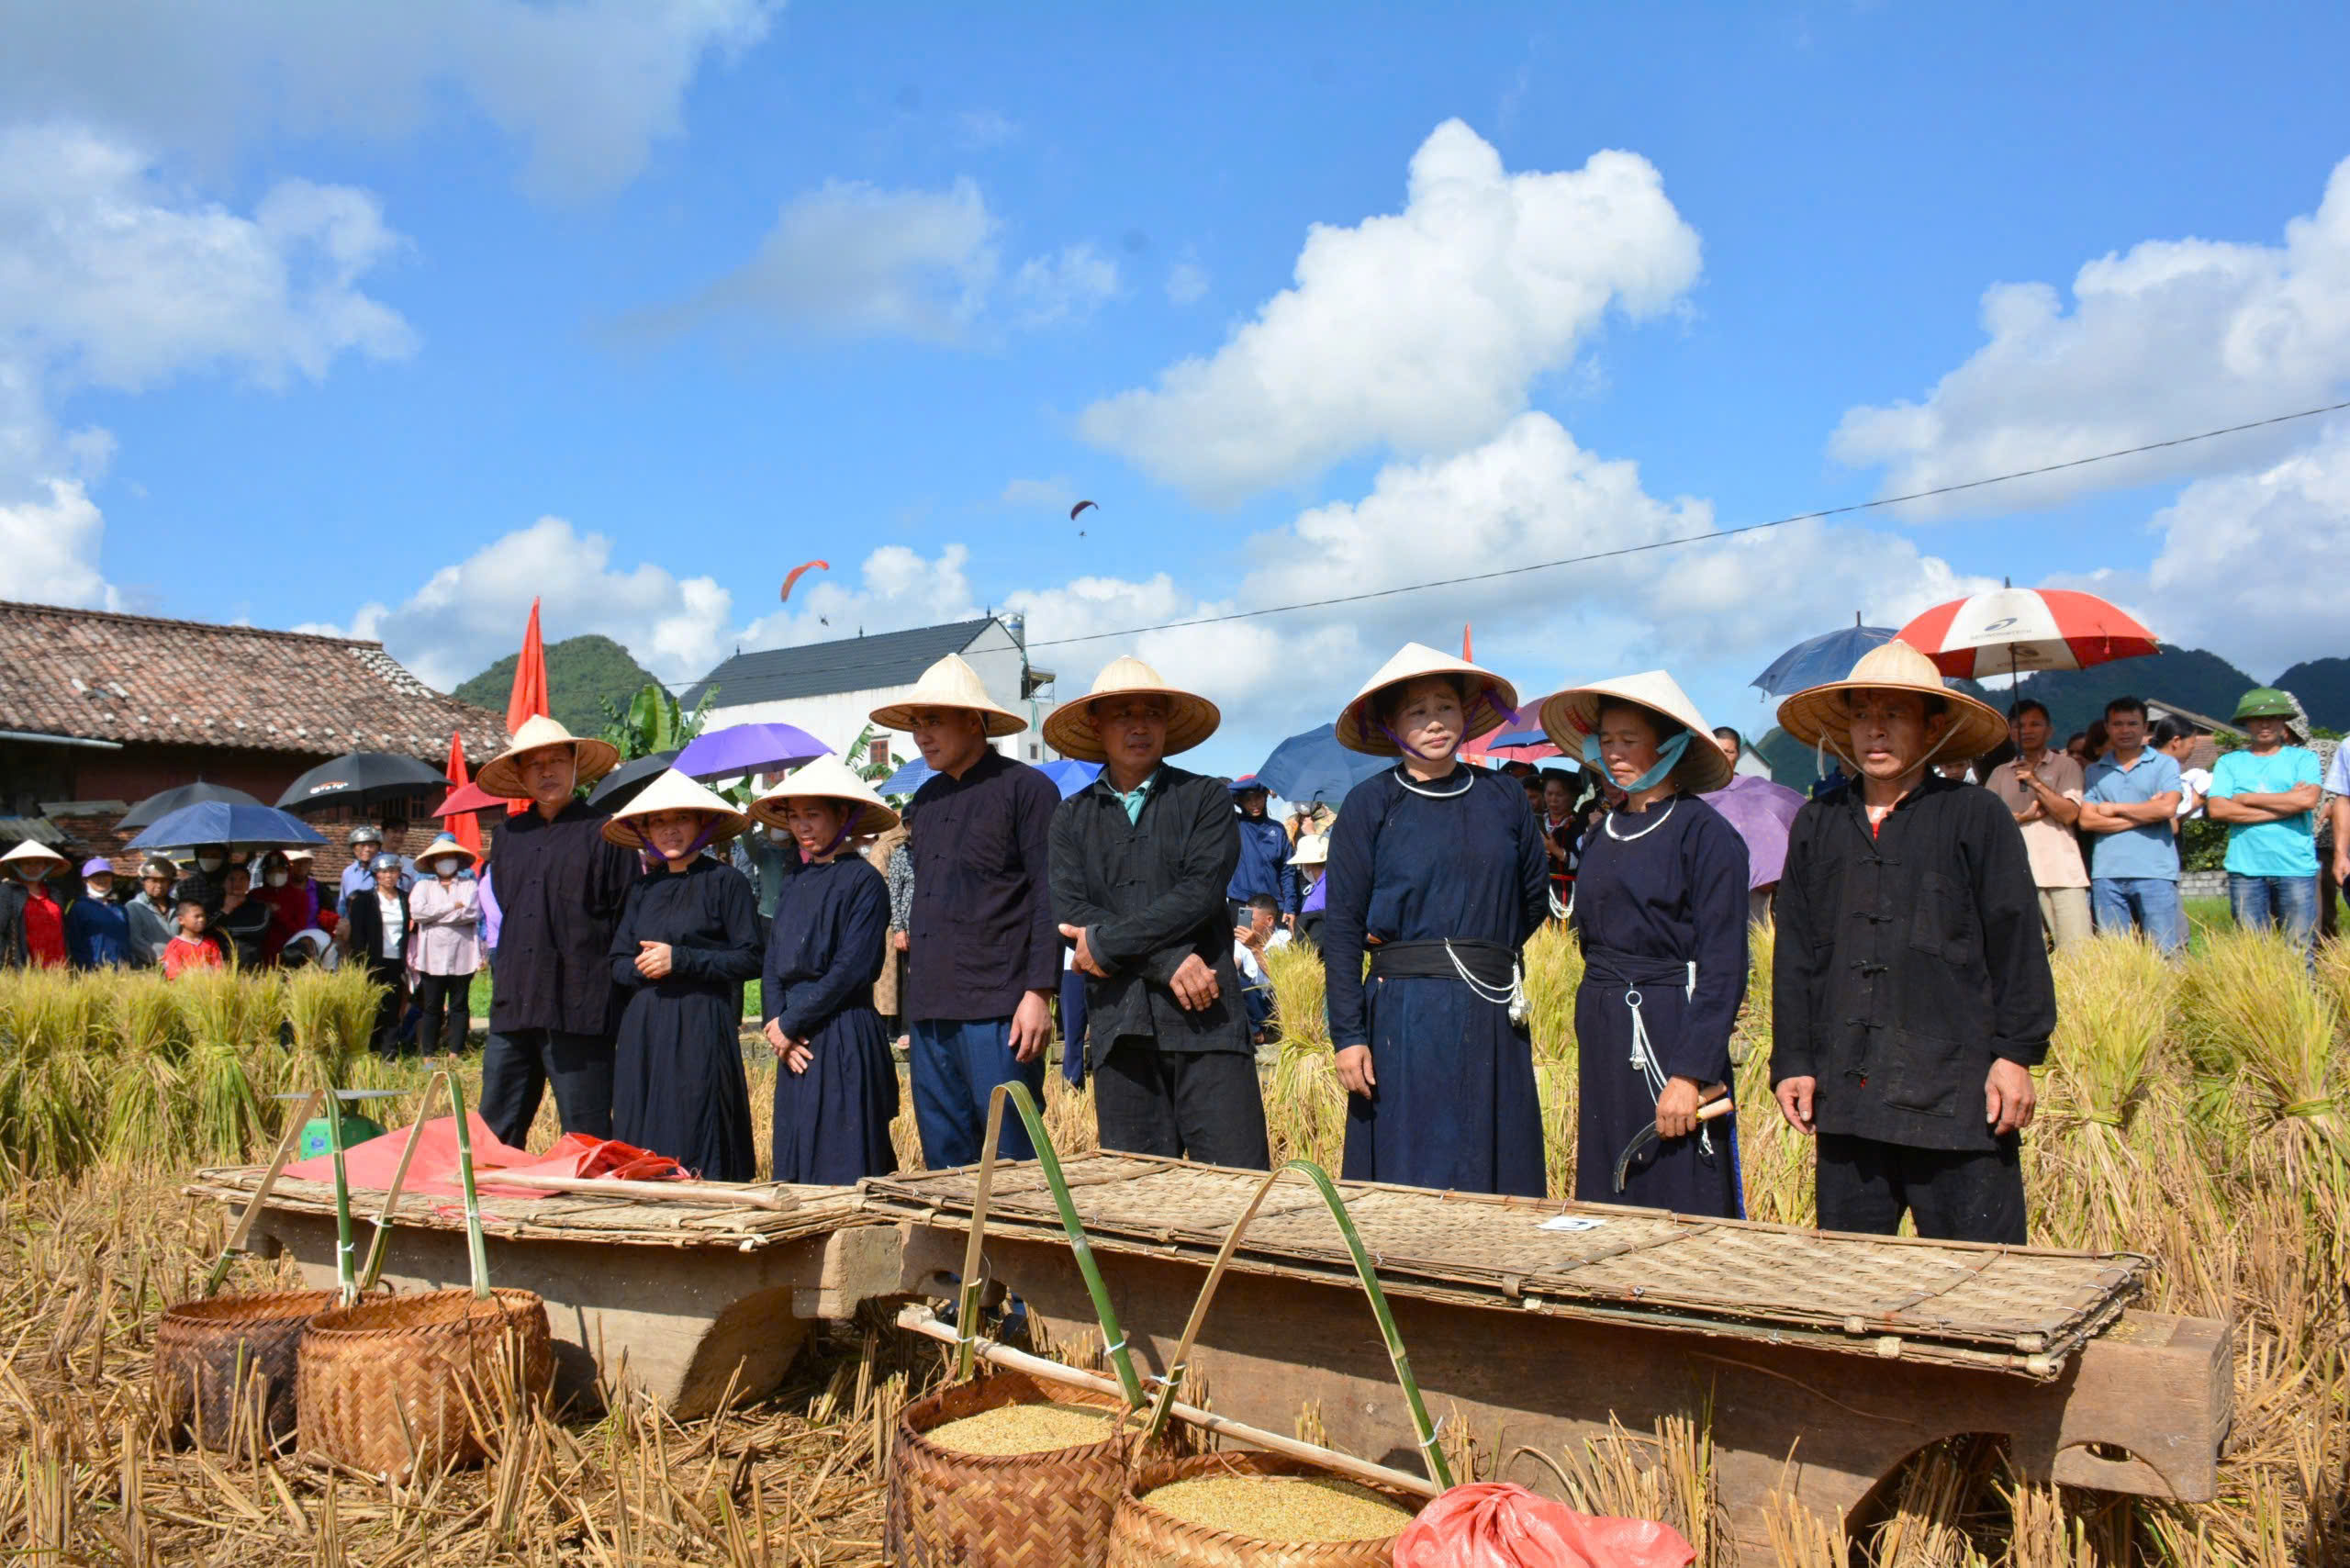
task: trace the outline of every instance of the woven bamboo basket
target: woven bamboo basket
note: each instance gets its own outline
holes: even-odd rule
[[[297,1381],[299,1338],[313,1316],[335,1305],[337,1291],[321,1290],[189,1300],[166,1308],[157,1327],[152,1374],[169,1431],[189,1430],[202,1446],[217,1450],[230,1448],[241,1406],[248,1421],[259,1419],[263,1442],[273,1449],[293,1438],[297,1430]]]
[[[1000,1372],[975,1381],[955,1383],[908,1406],[901,1416],[888,1468],[885,1553],[902,1568],[1099,1568],[1114,1509],[1125,1484],[1129,1435],[1115,1429],[1101,1442],[1046,1452],[997,1456],[960,1453],[929,1440],[924,1434],[937,1426],[1015,1403],[1053,1403],[1097,1407],[1106,1415],[1123,1415],[1127,1406],[1114,1396],[1063,1386],[1049,1387],[1022,1372]]]
[[[1144,1464],[1113,1516],[1104,1568],[1388,1568],[1400,1529],[1387,1535],[1353,1541],[1279,1541],[1213,1529],[1177,1518],[1151,1505],[1150,1493],[1175,1483],[1205,1475],[1316,1477],[1360,1486],[1415,1514],[1426,1500],[1403,1491],[1357,1480],[1306,1461],[1267,1453],[1228,1452]]]
[[[297,1412],[306,1453],[361,1472],[403,1479],[476,1462],[485,1455],[480,1427],[498,1411],[502,1372],[521,1398],[543,1400],[552,1386],[554,1367],[549,1324],[543,1299],[528,1290],[498,1289],[480,1297],[468,1289],[453,1289],[371,1302],[319,1315],[301,1337]]]

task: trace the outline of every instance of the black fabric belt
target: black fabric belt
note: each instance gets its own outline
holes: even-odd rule
[[[1594,945],[1584,949],[1585,968],[1584,981],[1630,987],[1655,986],[1670,984],[1685,988],[1689,980],[1687,963],[1652,955],[1634,954]]]
[[[1516,962],[1515,950],[1496,942],[1456,938],[1449,940],[1390,942],[1369,948],[1372,979],[1432,978],[1458,980],[1462,969],[1486,987],[1506,988],[1513,982]]]

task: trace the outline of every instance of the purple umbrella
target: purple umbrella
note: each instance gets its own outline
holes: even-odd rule
[[[774,771],[798,766],[834,750],[797,726],[780,722],[752,722],[734,725],[699,736],[678,754],[673,765],[677,771],[701,780]]]
[[[1750,890],[1774,884],[1782,879],[1791,823],[1805,802],[1804,795],[1767,779],[1747,775],[1736,775],[1726,788],[1699,797],[1727,819],[1745,842],[1750,855]]]

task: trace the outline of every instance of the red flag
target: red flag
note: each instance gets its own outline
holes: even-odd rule
[[[546,672],[540,621],[540,601],[534,598],[517,666],[506,714],[506,722],[509,734],[520,730],[528,718],[550,714]]]
[[[1464,663],[1474,663],[1471,625],[1464,623],[1462,659]]]
[[[507,709],[506,722],[509,734],[520,730],[531,717],[549,715],[547,679],[540,620],[540,600],[534,597]],[[509,814],[518,814],[531,806],[527,799],[511,801]]]
[[[479,818],[469,812],[444,820],[444,829],[451,837],[472,852],[478,865],[484,848]],[[446,767],[446,778],[453,792],[465,787],[470,781],[461,734],[453,732]]]

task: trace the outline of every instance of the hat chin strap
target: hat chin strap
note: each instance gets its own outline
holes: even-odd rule
[[[1815,771],[1825,773],[1822,758],[1822,753],[1834,755],[1841,765],[1848,768],[1856,779],[1864,776],[1858,763],[1841,750],[1830,745],[1828,732],[1823,728],[1820,738],[1815,748]],[[1920,769],[1930,767],[1933,759],[1958,733],[1958,725],[1954,720],[1945,729],[1943,736],[1920,757],[1915,767]]]

